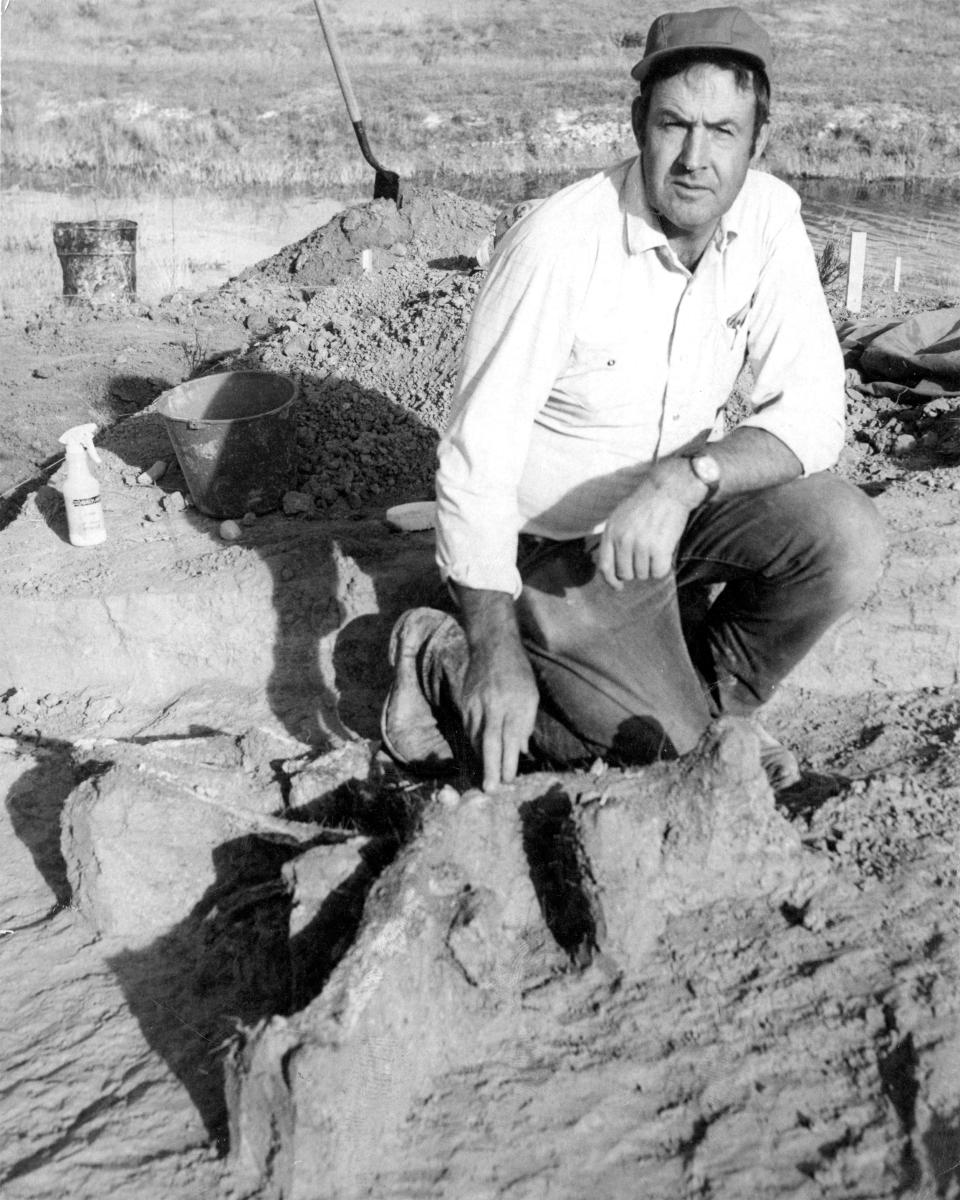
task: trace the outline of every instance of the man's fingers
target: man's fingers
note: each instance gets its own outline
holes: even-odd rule
[[[475,698],[465,699],[463,711],[464,728],[469,740],[474,746],[479,748],[480,739],[484,728],[484,709],[481,701]]]
[[[519,764],[520,755],[527,750],[529,741],[529,733],[522,733],[513,722],[508,722],[503,731],[502,744],[501,779],[503,783],[512,783],[517,776]]]
[[[519,716],[512,712],[496,715],[488,714],[480,744],[483,766],[483,789],[489,790],[499,785],[512,783],[516,779],[519,769],[520,756],[527,751],[535,717],[535,709],[532,713]]]
[[[624,584],[617,578],[613,547],[605,533],[601,539],[597,556],[597,567],[606,582],[616,590],[620,590]]]
[[[481,746],[481,752],[483,764],[483,791],[488,791],[498,786],[502,779],[503,763],[503,749],[502,726],[499,722],[495,723],[488,718],[484,727]]]
[[[652,555],[650,561],[650,578],[657,579],[665,578],[669,574],[673,568],[673,559],[672,552],[669,553],[662,549]]]

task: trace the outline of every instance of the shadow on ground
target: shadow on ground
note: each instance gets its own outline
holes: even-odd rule
[[[282,867],[304,849],[245,836],[222,843],[213,852],[214,883],[180,923],[143,948],[117,947],[117,939],[104,938],[103,950],[146,1041],[181,1081],[215,1145],[224,1150],[227,1130],[221,1052],[236,1029],[304,1005],[317,993],[351,943],[367,893],[412,826],[385,819],[382,803],[363,786],[318,796],[300,816],[374,838],[361,870],[291,943],[289,925],[291,898]],[[445,601],[433,563],[431,538],[419,535],[403,540],[364,512],[332,522],[288,520],[274,525],[275,534],[249,540],[271,572],[274,628],[262,634],[272,639],[273,669],[266,690],[272,712],[291,735],[319,753],[351,735],[375,738],[380,703],[391,678],[386,651],[390,628],[405,607]],[[6,798],[16,835],[27,845],[59,908],[70,904],[69,871],[60,842],[62,811],[72,791],[97,771],[97,764],[79,760],[71,742],[43,742],[43,759],[20,779]],[[140,412],[111,431],[103,443],[132,468],[143,469],[158,447],[174,460],[157,415]],[[219,522],[188,509],[187,517],[220,549]],[[161,484],[164,497],[188,488],[175,462]],[[58,537],[66,534],[62,504],[41,508]],[[213,721],[177,731],[184,738],[222,734]],[[140,395],[150,382],[119,378],[125,394]],[[389,399],[367,392],[365,401],[397,410]],[[236,426],[225,433],[226,449],[245,432]],[[379,498],[382,505],[423,496],[402,494]],[[24,739],[25,749],[37,752],[37,738]]]

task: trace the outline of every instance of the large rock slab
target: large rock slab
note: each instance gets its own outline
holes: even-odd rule
[[[280,785],[245,759],[241,740],[223,736],[148,746],[113,744],[92,748],[83,767],[88,777],[67,796],[61,820],[61,845],[74,906],[99,934],[118,937],[131,945],[143,944],[171,930],[205,902],[210,907],[248,877],[260,874],[264,836],[280,840],[286,825],[273,817],[284,806]]]
[[[357,940],[317,998],[292,1018],[276,1017],[246,1032],[227,1063],[232,1156],[245,1184],[270,1197],[346,1200],[399,1173],[416,1153],[407,1134],[415,1113],[435,1090],[491,1061],[528,1065],[543,1037],[558,1036],[575,992],[599,988],[607,997],[641,976],[666,917],[734,897],[758,897],[802,911],[824,873],[787,823],[777,815],[760,765],[757,739],[743,722],[720,722],[690,761],[627,775],[530,776],[495,797],[472,791],[461,799],[449,787],[424,811],[422,831],[384,872],[370,894]]]

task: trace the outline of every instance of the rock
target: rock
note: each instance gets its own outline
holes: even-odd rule
[[[161,503],[165,511],[173,513],[184,511],[187,506],[186,500],[181,492],[176,491],[166,495],[161,499]]]
[[[100,934],[120,936],[131,944],[143,943],[169,930],[193,911],[210,889],[242,874],[244,862],[259,849],[249,833],[257,815],[266,816],[283,808],[279,785],[255,780],[239,766],[230,765],[238,754],[231,738],[189,739],[191,746],[110,745],[105,767],[103,746],[88,753],[98,771],[72,791],[63,810],[61,846],[76,909]]]
[[[637,973],[670,917],[723,898],[761,896],[802,909],[825,876],[826,862],[803,849],[798,833],[775,810],[773,797],[760,761],[758,738],[746,722],[729,719],[715,723],[696,754],[675,764],[657,766],[615,781],[602,780],[598,789],[578,796],[572,810],[584,859],[588,864],[588,893],[603,947],[622,969]]]
[[[521,1009],[522,990],[546,979],[562,958],[546,936],[522,848],[520,820],[516,807],[474,792],[455,807],[436,803],[425,812],[422,835],[399,855],[370,893],[357,941],[334,971],[321,995],[293,1019],[274,1018],[251,1030],[235,1045],[226,1064],[231,1156],[244,1185],[262,1186],[265,1198],[309,1193],[314,1198],[357,1195],[373,1173],[389,1163],[409,1109],[439,1075],[471,1059],[482,1060],[509,1030],[526,1037],[533,1052],[535,1015]]]
[[[219,526],[218,530],[220,538],[226,541],[235,541],[241,537],[242,533],[240,525],[235,520],[224,520]]]
[[[373,754],[374,750],[373,743],[363,740],[351,740],[330,751],[307,760],[292,760],[284,763],[282,767],[290,780],[288,804],[292,812],[296,812],[325,797],[346,783],[357,781],[364,782],[369,779],[374,768]]]
[[[283,867],[283,877],[291,897],[290,920],[290,961],[294,1008],[302,1008],[319,993],[330,973],[354,940],[368,894],[382,868],[396,852],[397,842],[392,838],[353,837],[339,844],[315,846]]]
[[[166,460],[161,459],[156,461],[147,469],[139,473],[136,477],[136,482],[143,486],[149,486],[159,481],[167,471],[167,464]]]
[[[759,761],[759,745],[744,721],[719,722],[690,759],[630,774],[529,776],[493,798],[473,790],[460,799],[449,788],[423,812],[422,831],[386,869],[369,893],[355,943],[336,966],[319,996],[293,1018],[275,1018],[244,1032],[230,1053],[226,1074],[233,1160],[244,1184],[270,1200],[295,1194],[342,1200],[372,1193],[376,1173],[378,1194],[425,1194],[422,1180],[398,1179],[413,1152],[409,1132],[427,1100],[471,1076],[471,1064],[504,1062],[514,1077],[531,1068],[543,1043],[563,1039],[573,997],[636,986],[667,918],[725,898],[761,896],[801,909],[822,877],[818,858],[802,849],[798,836],[777,813]],[[302,858],[304,895],[320,894],[348,871],[359,872],[363,846]]]
[[[305,493],[296,491],[287,491],[282,498],[283,512],[288,515],[294,515],[300,513],[313,513],[315,509],[315,503],[313,497]]]
[[[269,316],[261,312],[253,312],[248,315],[244,321],[245,328],[255,336],[263,336],[269,334],[273,328],[273,322]]]

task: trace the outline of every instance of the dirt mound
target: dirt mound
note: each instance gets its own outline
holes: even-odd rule
[[[348,209],[300,241],[248,269],[220,289],[198,298],[192,307],[196,319],[210,319],[226,313],[241,320],[252,336],[237,354],[218,359],[214,369],[252,366],[297,376],[301,386],[297,408],[299,512],[309,516],[335,517],[432,495],[437,436],[446,421],[466,325],[482,279],[475,256],[479,243],[493,232],[495,213],[491,208],[436,189],[408,189],[400,211],[389,201],[374,201]]]
[[[338,284],[361,275],[367,270],[381,270],[409,257],[440,267],[473,257],[477,246],[492,229],[492,210],[487,206],[435,188],[406,188],[400,210],[391,200],[377,200],[351,207],[306,237],[242,272],[239,280],[264,279],[305,288]]]

